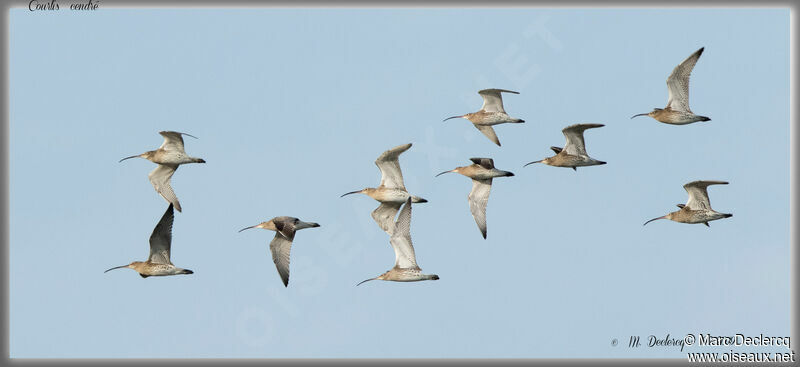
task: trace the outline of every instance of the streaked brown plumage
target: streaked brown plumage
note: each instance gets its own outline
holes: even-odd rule
[[[357,284],[358,285],[371,280],[380,280],[389,281],[408,282],[428,280],[438,280],[439,276],[435,274],[422,274],[421,269],[417,264],[415,254],[410,235],[411,209],[411,198],[408,198],[399,213],[397,221],[394,226],[394,230],[390,237],[390,243],[396,255],[396,259],[395,266],[388,271],[374,278],[367,279]]]
[[[428,201],[423,198],[409,194],[404,185],[402,173],[399,163],[399,156],[413,145],[409,143],[395,147],[384,152],[376,159],[375,163],[381,171],[381,180],[380,185],[376,188],[365,188],[361,190],[344,193],[341,197],[352,194],[360,193],[368,196],[381,203],[372,213],[371,215],[380,228],[390,235],[393,229],[394,218],[403,203],[410,197],[414,203],[424,203]]]
[[[536,163],[541,163],[558,167],[568,167],[574,170],[578,167],[598,165],[606,164],[606,162],[597,160],[590,157],[586,151],[583,133],[587,129],[603,127],[603,124],[574,124],[563,129],[562,132],[566,139],[566,143],[563,149],[558,147],[550,147],[556,154],[555,156],[546,158],[541,160],[527,163],[523,167]]]
[[[172,234],[172,227],[174,219],[173,205],[171,203],[162,217],[155,227],[149,239],[150,247],[150,254],[148,260],[143,262],[135,261],[129,264],[112,268],[105,271],[106,272],[116,269],[123,268],[129,268],[137,271],[142,278],[153,276],[163,276],[183,274],[193,274],[193,270],[184,269],[176,267],[171,263],[170,258]]]
[[[484,239],[487,238],[486,208],[491,188],[493,178],[498,177],[507,177],[514,176],[513,172],[499,170],[495,168],[492,158],[469,158],[474,164],[468,166],[458,167],[452,170],[439,173],[437,177],[445,173],[452,172],[458,173],[472,179],[473,186],[468,196],[468,201],[472,215]]]
[[[639,116],[649,116],[663,123],[678,125],[682,125],[700,121],[710,121],[709,117],[696,115],[689,109],[689,81],[691,72],[705,48],[702,47],[691,55],[677,66],[674,69],[668,78],[667,83],[669,94],[669,98],[666,107],[662,109],[656,108],[649,113],[638,114],[631,117],[632,118]]]
[[[724,184],[728,184],[728,182],[722,181],[693,181],[683,185],[684,189],[688,192],[689,198],[686,204],[678,204],[679,211],[672,212],[666,215],[652,219],[644,223],[644,225],[650,222],[660,219],[667,219],[678,222],[691,224],[702,223],[709,227],[708,222],[719,219],[732,217],[732,214],[720,213],[713,210],[710,205],[710,201],[708,197],[707,187],[711,185]]]
[[[296,231],[307,228],[321,227],[319,224],[311,222],[304,222],[295,217],[281,216],[259,224],[241,229],[239,232],[253,228],[260,228],[275,231],[276,233],[270,244],[271,253],[278,272],[285,287],[288,287],[290,255],[291,247]]]
[[[510,117],[504,110],[501,93],[503,92],[508,93],[519,94],[519,92],[501,89],[485,89],[478,92],[484,100],[483,104],[480,110],[476,112],[457,116],[453,116],[445,119],[443,121],[456,118],[463,118],[469,120],[477,129],[498,146],[501,145],[499,139],[491,126],[504,123],[524,123],[525,121],[521,119]]]
[[[194,136],[184,133],[172,131],[162,131],[158,133],[164,137],[164,141],[160,147],[156,150],[150,151],[137,155],[127,157],[120,160],[120,162],[132,158],[140,157],[151,161],[159,165],[154,170],[149,173],[148,177],[155,190],[168,202],[174,205],[175,209],[181,212],[181,206],[170,184],[170,179],[180,165],[188,163],[207,163],[203,159],[191,157],[186,154],[184,148],[184,143],[181,135]]]

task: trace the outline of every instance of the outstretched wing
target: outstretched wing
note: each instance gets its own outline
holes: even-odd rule
[[[567,154],[578,156],[588,156],[585,147],[584,137],[583,134],[585,130],[592,128],[598,128],[604,126],[603,124],[574,124],[563,129],[562,132],[566,138],[566,143],[563,149],[565,150]]]
[[[375,163],[381,171],[381,186],[389,188],[397,188],[405,190],[402,173],[399,163],[399,155],[409,149],[413,145],[410,143],[401,145],[388,150],[383,153],[376,159]]]
[[[493,159],[489,158],[470,158],[471,161],[475,164],[479,165],[488,170],[490,170],[494,168]]]
[[[184,142],[182,138],[182,135],[190,136],[194,138],[192,135],[184,133],[172,131],[162,131],[158,133],[164,137],[164,141],[159,149],[167,151],[175,151],[184,152]]]
[[[491,188],[492,179],[480,180],[473,179],[473,187],[468,197],[471,213],[484,239],[486,239],[487,234],[486,213],[486,208]]]
[[[384,231],[391,236],[394,230],[394,218],[402,204],[398,203],[385,202],[387,203],[382,203],[372,212],[371,216],[379,226]]]
[[[678,65],[674,69],[667,79],[667,83],[669,94],[668,102],[666,107],[675,110],[683,111],[692,113],[689,107],[689,86],[690,74],[703,51],[705,47],[702,47]]]
[[[411,198],[409,197],[400,211],[397,221],[394,227],[394,231],[390,238],[390,243],[395,252],[396,258],[395,267],[407,269],[418,269],[415,257],[415,254],[410,235],[411,209]]]
[[[501,146],[501,145],[497,136],[495,132],[492,127],[493,126],[485,125],[473,125],[493,142],[499,146]]]
[[[150,249],[150,254],[148,260],[153,263],[162,264],[171,264],[170,260],[170,256],[172,233],[172,229],[174,218],[173,204],[170,204],[160,220],[155,227],[149,239]]]
[[[177,165],[171,165],[159,164],[148,176],[151,183],[159,194],[168,202],[174,205],[175,209],[181,212],[181,206],[170,184],[170,179],[178,167]]]
[[[273,260],[276,266],[278,272],[284,285],[288,288],[289,274],[290,255],[292,240],[283,235],[281,231],[276,231],[276,233],[270,244],[270,248]]]
[[[478,92],[482,97],[484,101],[481,109],[487,112],[500,112],[505,113],[501,96],[501,92],[506,92],[510,93],[519,94],[519,92],[512,91],[508,90],[498,89],[485,89]]]
[[[708,186],[718,184],[728,184],[728,182],[720,181],[694,181],[683,185],[684,189],[688,192],[689,196],[686,206],[687,207],[692,210],[711,210],[710,201],[708,197],[707,188]]]

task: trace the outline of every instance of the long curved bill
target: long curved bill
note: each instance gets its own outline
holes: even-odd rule
[[[456,170],[447,170],[449,171],[445,171],[440,173],[435,176],[436,177],[437,177],[443,174],[453,172]]]
[[[650,114],[648,113],[644,113],[640,114],[637,114],[631,117],[631,119],[638,116],[646,116]]]
[[[242,229],[238,231],[239,233],[245,230],[255,228],[259,226],[260,225],[253,225],[255,226],[250,226]]]
[[[458,115],[460,116],[455,116],[449,117],[443,120],[443,122],[451,119],[459,118],[463,118],[463,115]]]
[[[379,279],[377,278],[378,277],[374,278],[367,279],[357,284],[357,286],[362,284],[368,281]]]
[[[140,155],[133,155],[135,156],[130,156],[122,159],[118,162],[121,162],[128,159],[140,157]]]
[[[524,165],[523,167],[525,167],[531,164],[537,163],[541,163],[542,161],[543,160],[540,160],[536,161],[530,162]]]
[[[111,268],[103,272],[106,273],[110,271],[115,269],[126,268],[129,266],[127,265],[121,265],[123,266],[119,266]]]
[[[658,217],[650,220],[644,223],[643,226],[653,221],[661,219],[666,219],[666,215],[664,216]]]
[[[341,197],[343,197],[347,195],[360,193],[364,190],[356,190],[358,191],[354,191],[346,193],[340,196]]]

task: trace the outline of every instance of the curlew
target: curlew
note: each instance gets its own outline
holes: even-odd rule
[[[288,287],[290,255],[291,247],[296,231],[307,228],[321,227],[319,224],[311,222],[303,222],[297,218],[285,216],[280,216],[259,224],[241,229],[239,232],[252,228],[260,228],[275,231],[276,233],[270,244],[270,248],[275,265],[285,287]]]
[[[422,274],[421,270],[417,264],[410,234],[411,210],[412,199],[408,198],[400,211],[394,230],[390,237],[390,243],[395,253],[396,259],[394,267],[388,271],[374,278],[367,279],[357,284],[358,285],[371,280],[380,280],[389,281],[408,282],[428,280],[438,280],[439,276],[435,274]]]
[[[175,209],[181,212],[181,206],[170,184],[170,179],[180,165],[188,163],[207,163],[203,159],[191,157],[186,154],[184,148],[184,143],[181,135],[186,135],[196,139],[197,138],[189,134],[172,131],[162,131],[158,133],[164,137],[164,141],[160,147],[156,150],[150,151],[121,159],[120,162],[127,159],[141,157],[159,165],[154,170],[149,173],[148,177],[155,190],[168,202],[174,205]]]
[[[380,185],[376,188],[365,188],[361,190],[344,193],[341,197],[352,194],[362,193],[382,203],[371,213],[372,217],[382,230],[391,235],[394,217],[403,203],[410,197],[414,203],[424,203],[428,201],[420,197],[411,195],[407,192],[403,182],[403,178],[399,163],[399,156],[413,145],[409,143],[407,144],[398,146],[388,150],[383,153],[376,159],[375,163],[381,171],[381,180]]]
[[[477,129],[493,142],[499,146],[501,145],[499,140],[492,126],[504,123],[524,123],[525,121],[521,119],[511,117],[505,112],[502,101],[501,92],[520,94],[518,92],[500,89],[485,89],[478,92],[482,97],[484,101],[481,110],[476,112],[447,118],[443,121],[456,118],[463,118],[472,122]]]
[[[607,163],[589,157],[586,151],[583,134],[586,129],[603,127],[603,124],[574,124],[563,129],[562,132],[566,138],[566,143],[563,149],[555,146],[550,147],[556,154],[555,156],[546,158],[541,160],[527,163],[522,167],[535,163],[542,163],[553,166],[560,167],[569,167],[576,171],[578,167],[598,165],[602,165]]]
[[[142,278],[146,278],[150,276],[163,276],[185,274],[193,274],[193,270],[184,269],[176,267],[171,263],[170,258],[172,234],[172,228],[174,217],[173,205],[171,203],[165,213],[155,227],[149,239],[150,247],[150,254],[148,260],[143,262],[137,261],[131,262],[130,264],[116,267],[106,270],[105,272],[116,269],[123,268],[129,268],[137,271]]]
[[[687,183],[683,186],[690,196],[686,204],[676,204],[681,210],[673,212],[666,215],[652,219],[644,223],[644,225],[655,220],[662,219],[669,219],[677,222],[693,224],[702,223],[709,227],[709,221],[732,217],[732,214],[721,213],[714,211],[711,207],[707,191],[707,187],[711,185],[722,184],[728,184],[728,182],[722,181],[695,181]]]
[[[468,197],[469,206],[473,217],[484,239],[487,237],[486,208],[491,188],[493,178],[498,177],[509,177],[515,175],[511,172],[495,169],[492,158],[469,158],[474,164],[468,166],[458,167],[454,169],[440,173],[436,176],[451,172],[458,173],[472,179],[473,185]]]
[[[669,94],[668,102],[665,108],[654,108],[654,110],[648,113],[638,114],[631,117],[631,119],[638,116],[649,116],[660,122],[669,124],[680,125],[688,124],[700,121],[710,121],[710,117],[696,115],[689,109],[689,81],[691,72],[700,56],[703,53],[704,47],[702,47],[691,55],[677,66],[675,68],[667,79],[667,83]]]

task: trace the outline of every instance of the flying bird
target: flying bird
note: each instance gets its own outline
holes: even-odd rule
[[[483,89],[477,93],[482,96],[484,101],[481,110],[476,112],[447,118],[443,121],[456,118],[463,118],[472,122],[477,129],[493,142],[499,146],[501,145],[499,140],[492,126],[504,123],[524,123],[525,121],[521,119],[511,117],[505,112],[502,101],[501,92],[519,94],[519,92],[501,89]]]
[[[150,276],[163,276],[183,274],[193,274],[193,270],[184,269],[176,267],[171,263],[170,258],[172,234],[172,228],[174,217],[173,205],[171,203],[162,217],[155,227],[149,239],[150,249],[150,254],[148,260],[143,262],[137,261],[131,262],[130,264],[116,267],[106,270],[105,272],[116,269],[123,268],[129,268],[137,271],[142,278],[146,278]]]
[[[412,198],[408,198],[400,211],[394,230],[390,237],[390,243],[395,252],[396,258],[395,266],[388,271],[374,278],[367,279],[357,284],[358,285],[371,280],[377,280],[407,282],[429,280],[438,280],[439,276],[435,274],[422,274],[421,270],[417,264],[415,254],[410,235],[411,209]]]
[[[382,230],[391,236],[394,218],[402,204],[410,197],[413,203],[424,203],[428,201],[420,197],[411,195],[407,192],[403,182],[403,178],[399,163],[399,156],[413,145],[409,143],[407,144],[398,146],[388,150],[381,154],[375,162],[381,172],[381,180],[380,185],[376,188],[365,188],[361,190],[354,191],[343,194],[341,197],[352,194],[362,193],[382,203],[371,213],[372,217]]]
[[[683,186],[688,193],[689,197],[686,204],[676,204],[681,210],[673,212],[666,215],[652,219],[644,223],[644,225],[655,220],[662,219],[667,219],[678,222],[691,224],[702,223],[709,227],[709,221],[732,217],[732,214],[721,213],[714,211],[711,207],[707,191],[707,187],[711,185],[724,184],[728,184],[728,182],[720,181],[692,181]]]
[[[498,177],[506,177],[515,176],[512,172],[495,169],[492,158],[469,158],[474,164],[468,166],[458,167],[452,170],[441,172],[437,176],[447,173],[452,172],[461,174],[472,179],[473,184],[472,189],[468,196],[468,201],[472,215],[484,239],[487,237],[486,208],[491,188],[493,178]]]
[[[654,110],[648,113],[638,114],[631,117],[632,118],[639,116],[649,116],[663,123],[681,125],[702,121],[710,121],[710,117],[696,115],[689,109],[689,81],[691,72],[703,51],[705,47],[702,47],[677,66],[675,68],[667,79],[667,83],[669,94],[668,102],[665,108],[654,108]]]
[[[275,265],[285,287],[288,287],[290,255],[291,247],[296,231],[307,228],[321,227],[319,224],[311,222],[303,222],[297,218],[286,216],[280,216],[259,224],[241,229],[239,232],[253,228],[260,228],[275,231],[276,233],[270,244],[270,248]]]
[[[184,148],[184,142],[181,135],[186,135],[196,139],[197,138],[189,134],[172,131],[162,131],[158,133],[164,137],[164,141],[160,147],[156,150],[150,151],[121,159],[120,162],[132,158],[140,157],[151,161],[159,165],[154,170],[149,173],[148,177],[155,190],[168,202],[174,205],[175,209],[181,212],[181,206],[170,184],[170,179],[180,165],[188,163],[207,163],[203,159],[191,157],[186,154]]]
[[[556,154],[555,156],[546,158],[541,160],[527,163],[522,167],[535,163],[542,163],[553,166],[560,167],[571,167],[574,171],[578,167],[598,165],[606,164],[606,162],[597,160],[589,157],[586,151],[583,133],[587,129],[603,127],[603,124],[574,124],[563,129],[562,132],[566,138],[566,143],[563,149],[555,146],[550,147]]]

